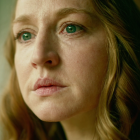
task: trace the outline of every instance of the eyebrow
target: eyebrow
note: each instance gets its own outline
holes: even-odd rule
[[[70,8],[63,8],[65,9],[61,9],[56,13],[56,17],[62,18],[74,13],[84,13],[88,15],[93,18],[94,16],[94,14],[84,9],[80,9]],[[34,18],[33,17],[35,16],[31,15],[22,15],[20,16],[13,21],[13,24],[20,23],[27,23],[31,22]]]

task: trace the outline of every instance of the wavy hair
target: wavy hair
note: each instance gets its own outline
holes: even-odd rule
[[[106,31],[107,32],[109,60],[105,83],[100,98],[97,115],[96,128],[95,139],[104,140],[125,140],[134,139],[132,131],[136,123],[140,110],[140,54],[140,41],[139,37],[140,31],[140,12],[135,4],[132,0],[93,0],[93,6],[95,10],[96,14],[103,24]],[[66,139],[62,129],[59,123],[53,123],[44,122],[38,119],[32,112],[25,103],[22,97],[18,82],[14,63],[15,49],[15,43],[12,31],[12,29],[5,44],[5,55],[11,67],[11,74],[9,80],[9,82],[4,91],[1,99],[0,110],[0,119],[3,129],[3,140],[34,140],[39,139],[44,140],[61,139]]]

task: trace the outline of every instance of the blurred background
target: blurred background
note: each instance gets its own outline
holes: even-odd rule
[[[6,61],[4,57],[4,50],[3,46],[8,33],[10,28],[10,23],[13,11],[14,3],[15,0],[0,0],[0,93],[1,93],[7,79],[9,75],[9,66]]]

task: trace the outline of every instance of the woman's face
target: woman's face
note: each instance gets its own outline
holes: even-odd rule
[[[15,36],[17,37],[16,44],[15,65],[19,84],[24,101],[37,117],[45,121],[60,121],[81,113],[85,113],[88,111],[93,111],[97,107],[102,87],[103,86],[107,68],[107,63],[108,59],[106,41],[107,40],[105,31],[101,23],[95,14],[92,4],[92,0],[18,0],[15,19],[13,25],[13,31]],[[48,82],[54,81],[52,87],[39,88],[37,93],[34,88],[34,85],[39,78],[47,78]]]

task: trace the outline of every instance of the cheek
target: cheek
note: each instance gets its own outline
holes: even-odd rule
[[[76,99],[78,99],[79,105],[85,104],[89,107],[90,106],[94,107],[98,104],[98,100],[101,92],[102,86],[104,83],[104,78],[106,74],[107,66],[108,62],[108,58],[107,49],[105,45],[105,40],[98,40],[100,39],[94,40],[92,39],[87,41],[87,40],[76,43],[71,43],[71,48],[68,52],[67,49],[64,53],[64,66],[65,64],[64,70],[66,73],[66,75],[68,75],[70,83],[72,83],[73,87],[73,92]]]
[[[108,60],[107,46],[106,45],[107,43],[106,38],[106,34],[104,30],[99,26],[95,32],[91,34],[86,35],[83,37],[79,39],[77,39],[67,40],[67,44],[64,44],[63,48],[64,56],[64,61],[65,65],[71,69],[76,71],[77,70],[80,72],[85,72],[86,73],[93,70],[94,72],[99,71],[99,72],[103,70],[101,69],[107,66],[106,65]]]
[[[26,55],[22,55],[27,53],[23,52],[25,53],[18,51],[20,52],[16,52],[15,57],[14,63],[15,61],[15,67],[16,71],[19,84],[21,91],[22,93],[24,89],[24,87],[26,83],[29,78],[30,72],[29,59]]]
[[[108,61],[107,47],[106,46],[105,37],[100,37],[103,39],[95,38],[96,39],[92,38],[87,40],[80,41],[73,43],[70,44],[72,45],[68,47],[72,49],[66,50],[64,50],[64,61],[65,67],[69,72],[70,70],[69,74],[74,73],[78,76],[85,76],[86,78],[86,75],[91,77],[91,75],[96,75],[94,76],[100,75],[104,75],[104,74],[106,71],[106,69]]]

